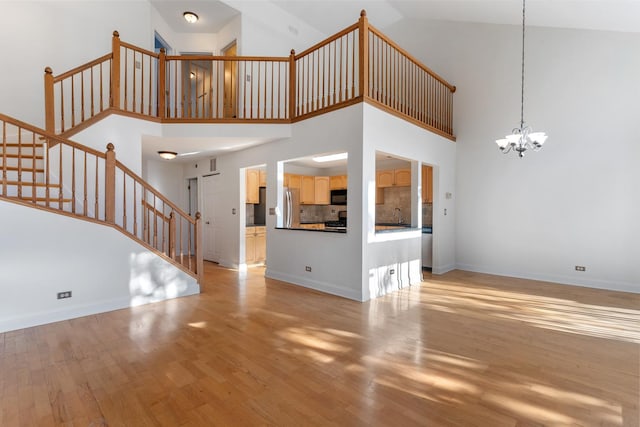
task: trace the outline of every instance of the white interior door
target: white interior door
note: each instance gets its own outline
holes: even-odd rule
[[[219,176],[215,174],[203,177],[202,183],[203,187],[203,205],[204,203],[203,216],[204,221],[203,228],[204,233],[203,252],[203,256],[205,260],[219,262],[219,246],[217,240],[220,235],[219,231],[220,215],[219,209],[220,203],[216,203],[220,200],[221,192],[221,188]]]

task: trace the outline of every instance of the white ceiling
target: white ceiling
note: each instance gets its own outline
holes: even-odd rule
[[[169,0],[150,0],[150,2],[156,9],[172,30],[178,33],[216,33],[222,29],[233,17],[239,14],[237,10],[217,0],[187,0],[183,1]],[[199,19],[196,23],[190,24],[184,19],[183,14],[186,10],[198,15]]]
[[[325,0],[275,0],[274,3],[323,32],[330,34],[355,22],[361,9],[366,9],[370,22],[380,29],[404,19],[427,20],[444,20],[449,21],[520,25],[522,17],[522,0]],[[640,0],[527,0],[527,25],[566,28],[604,30],[630,32],[640,32]]]
[[[327,35],[332,34],[357,21],[361,9],[365,9],[372,25],[382,29],[403,19],[423,20],[444,20],[448,21],[519,25],[521,21],[522,0],[272,0],[273,3]],[[640,0],[527,0],[527,24],[534,26],[631,32],[640,32]],[[175,32],[198,33],[216,32],[240,12],[218,0],[149,0]],[[182,18],[182,13],[187,10],[197,13],[200,18],[198,23],[191,25]],[[239,0],[248,5],[265,0]]]

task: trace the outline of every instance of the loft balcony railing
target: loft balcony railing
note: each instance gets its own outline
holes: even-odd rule
[[[371,25],[363,10],[359,21],[298,55],[292,50],[288,57],[196,56],[169,56],[163,51],[155,53],[121,41],[118,32],[113,33],[111,53],[56,77],[48,66],[45,70],[45,127],[48,132],[71,135],[112,112],[161,122],[184,123],[291,123],[361,102],[367,102],[424,128],[453,140],[453,95],[455,88]]]

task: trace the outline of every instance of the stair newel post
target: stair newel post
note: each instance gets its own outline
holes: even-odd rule
[[[295,51],[293,48],[290,52],[289,63],[289,119],[292,120],[296,117],[296,68]]]
[[[196,269],[196,274],[198,279],[198,283],[202,283],[203,276],[204,272],[203,271],[203,238],[201,214],[200,212],[197,212],[195,216],[195,237],[194,241],[195,245]]]
[[[54,96],[54,81],[53,72],[50,67],[45,67],[44,84],[44,89],[45,111],[45,129],[51,133],[55,133],[55,118],[54,111],[55,113]]]
[[[361,12],[359,22],[359,84],[360,96],[366,97],[369,96],[369,28],[368,19],[364,8]]]
[[[111,73],[111,78],[110,97],[111,101],[110,106],[112,108],[119,109],[120,107],[120,40],[118,31],[114,31],[112,39],[112,50]]]
[[[158,110],[157,114],[160,119],[164,119],[166,116],[166,106],[165,108],[166,96],[166,52],[165,48],[161,48],[158,59],[158,87],[157,91]]]
[[[171,211],[169,218],[169,235],[168,250],[168,254],[171,259],[176,259],[176,220],[174,212],[175,211]]]
[[[112,143],[108,143],[105,155],[105,221],[111,224],[115,224],[115,203],[116,199],[115,182],[116,157],[115,155],[114,146]]]

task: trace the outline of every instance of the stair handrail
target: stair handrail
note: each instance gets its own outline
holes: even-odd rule
[[[48,153],[45,160],[44,177],[47,196],[45,201],[36,201],[33,185],[31,198],[18,198],[20,203],[55,212],[113,226],[198,279],[202,279],[203,267],[201,214],[197,212],[193,218],[135,173],[116,159],[114,146],[110,142],[105,153],[0,113],[2,151],[3,173],[0,197],[17,200],[6,193],[7,181],[6,168],[8,157],[7,153],[8,125],[14,127],[13,131],[21,140],[23,134],[28,134],[32,140],[41,140]],[[148,219],[151,214],[155,215],[160,210],[168,220],[163,219],[159,230],[157,218],[152,221]],[[58,186],[58,198],[51,198],[49,192],[51,185]],[[144,206],[148,200],[152,203],[154,213]],[[65,188],[71,199],[64,199],[63,194]],[[33,157],[34,153],[22,157],[29,160]],[[127,215],[132,209],[133,217]],[[23,186],[19,181],[18,188]],[[136,215],[139,209],[141,216]]]

